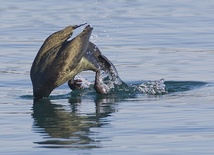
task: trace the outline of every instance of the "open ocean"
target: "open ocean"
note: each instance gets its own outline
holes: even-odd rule
[[[81,155],[105,155],[109,154],[116,155],[196,155],[214,155],[214,37],[214,1],[210,0],[199,1],[195,0],[156,0],[152,1],[142,0],[129,1],[125,0],[93,0],[89,1],[43,0],[32,1],[22,0],[1,1],[0,10],[0,155],[60,155],[76,154]],[[131,92],[127,93],[123,92],[110,95],[97,95],[94,90],[90,91],[83,91],[79,93],[71,92],[66,83],[53,91],[49,99],[42,100],[40,104],[33,104],[32,86],[29,73],[33,61],[41,45],[49,35],[69,25],[78,25],[86,22],[94,28],[90,40],[96,44],[104,55],[110,59],[117,69],[122,80],[129,84],[139,84],[144,81],[164,79],[169,93],[162,95],[150,95]],[[94,80],[94,72],[87,71],[81,75],[92,81]],[[82,31],[83,27],[75,31],[73,37]]]

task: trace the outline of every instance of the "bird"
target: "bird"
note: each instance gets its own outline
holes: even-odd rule
[[[40,99],[41,98],[48,97],[53,90],[57,87],[61,85],[74,77],[74,76],[81,71],[81,60],[83,56],[86,52],[88,47],[89,41],[90,36],[93,29],[90,25],[87,25],[82,32],[71,40],[67,40],[72,36],[74,30],[79,27],[86,24],[82,24],[80,25],[68,26],[63,29],[52,34],[45,40],[38,52],[32,64],[30,71],[30,75],[32,83],[33,89],[33,94],[34,98]]]
[[[34,98],[39,99],[48,97],[54,89],[58,87],[68,81],[68,84],[71,89],[74,89],[75,84],[74,77],[79,73],[86,70],[91,70],[96,72],[94,88],[98,94],[107,94],[110,92],[111,86],[104,83],[102,76],[102,71],[107,72],[112,81],[120,80],[116,69],[114,65],[103,55],[95,44],[89,41],[90,36],[93,29],[90,25],[87,25],[83,31],[78,35],[71,40],[67,40],[71,37],[75,29],[86,24],[86,23],[78,25],[68,26],[65,28],[50,35],[44,42],[38,52],[34,60],[30,71],[30,75],[33,87],[33,94]]]
[[[84,28],[82,32],[72,39],[70,41],[69,39],[72,35],[74,30],[86,24],[86,23],[78,25],[72,25],[68,26],[63,29],[53,33],[46,39],[40,48],[32,64],[30,71],[30,77],[32,82],[34,99],[37,100],[44,98],[48,98],[51,93],[54,89],[67,82],[69,87],[73,90],[81,86],[81,81],[75,81],[74,79],[77,74],[83,71],[87,70],[91,70],[95,72],[95,78],[94,87],[95,91],[99,94],[109,94],[113,88],[119,88],[121,91],[121,86],[125,90],[130,87],[126,83],[121,80],[116,69],[116,68],[110,60],[100,52],[99,48],[93,43],[89,41],[93,29],[89,24]],[[102,72],[108,75],[108,82],[103,77]],[[144,92],[143,90],[139,88],[139,91]]]

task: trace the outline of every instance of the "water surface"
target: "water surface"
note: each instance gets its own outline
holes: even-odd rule
[[[102,1],[98,0],[88,1],[37,1],[33,2],[9,0],[1,2],[0,11],[0,95],[1,99],[0,104],[0,154],[20,155],[39,154],[158,154],[214,154],[214,135],[214,105],[213,64],[214,54],[214,16],[214,1],[195,1],[191,0],[185,1],[171,1],[167,0],[147,1],[143,0],[129,1],[122,0],[116,1],[108,0]],[[53,91],[49,99],[42,100],[40,104],[33,105],[32,88],[29,73],[30,67],[39,48],[48,35],[68,25],[86,23],[91,24],[94,28],[91,41],[97,44],[103,54],[109,58],[115,65],[121,78],[129,84],[139,84],[143,81],[165,79],[169,94],[161,95],[148,95],[137,93],[119,93],[105,96],[96,94],[93,90],[78,92],[71,92],[66,84]],[[83,75],[90,80],[94,80],[94,73],[86,71]],[[83,29],[79,28],[74,34],[78,34]]]

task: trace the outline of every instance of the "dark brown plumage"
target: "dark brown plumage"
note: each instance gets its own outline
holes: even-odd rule
[[[89,40],[91,33],[93,29],[88,24],[82,32],[70,41],[68,40],[72,34],[74,29],[80,26],[69,26],[64,29],[54,33],[47,38],[43,44],[38,52],[37,56],[36,56],[32,65],[30,73],[31,79],[33,86],[33,94],[35,98],[39,98],[48,97],[53,90],[54,89],[59,86],[71,79],[79,72],[76,68],[79,62],[80,62],[88,47]]]
[[[108,94],[110,90],[110,87],[104,83],[102,77],[101,72],[104,71],[108,73],[110,78],[114,82],[118,79],[120,83],[120,79],[117,72],[115,67],[106,57],[102,55],[100,51],[94,43],[88,42],[93,28],[88,25],[81,33],[71,40],[69,42],[68,40],[76,28],[85,24],[77,26],[69,26],[59,31],[54,33],[47,38],[41,47],[36,56],[32,65],[30,73],[31,79],[33,86],[33,94],[36,99],[40,99],[44,97],[48,97],[53,90],[57,87],[63,84],[68,81],[68,84],[71,89],[74,89],[74,76],[82,71],[89,70],[96,72],[94,89],[98,92],[96,93],[104,94]]]

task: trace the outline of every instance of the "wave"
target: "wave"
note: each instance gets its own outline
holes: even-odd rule
[[[76,99],[80,97],[92,98],[101,96],[104,97],[116,98],[120,99],[125,98],[132,98],[137,96],[135,95],[144,94],[156,96],[159,95],[163,95],[180,92],[188,91],[196,89],[199,89],[203,87],[207,87],[214,84],[209,82],[197,81],[165,81],[161,80],[155,81],[144,81],[142,82],[136,81],[125,83],[121,84],[123,85],[118,85],[112,89],[110,93],[107,95],[103,95],[97,94],[93,87],[93,85],[89,86],[88,85],[86,89],[75,90],[65,94],[58,94],[54,95],[54,94],[50,95],[49,99],[51,100],[68,99]],[[33,99],[33,95],[22,95],[21,98],[26,99],[32,100]],[[154,83],[160,87],[156,88],[155,87],[157,93],[152,92],[154,88],[153,86],[149,88],[150,85],[155,84]],[[144,89],[148,89],[148,90],[142,90]],[[141,87],[141,89],[138,88]],[[150,90],[149,89],[153,89],[152,90]]]

